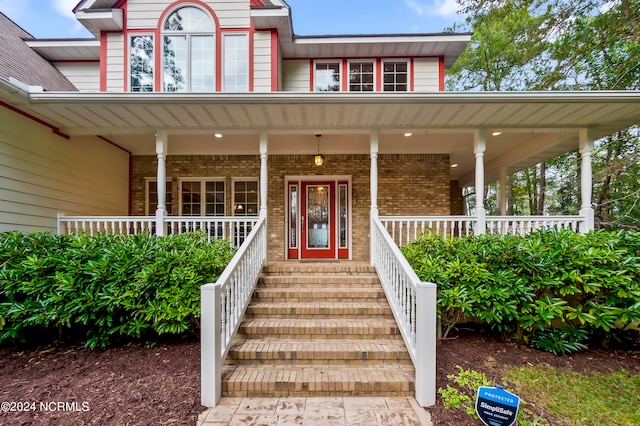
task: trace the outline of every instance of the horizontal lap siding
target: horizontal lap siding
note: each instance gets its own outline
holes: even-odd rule
[[[51,130],[4,108],[0,109],[0,232],[12,230],[31,231],[55,231],[56,214],[60,212],[70,215],[124,215],[128,213],[128,154],[99,139],[91,137],[75,137],[68,140],[53,134]]]
[[[310,65],[308,60],[284,60],[283,63],[283,91],[302,92],[310,92]]]
[[[129,0],[127,8],[127,29],[144,29],[157,28],[159,20],[164,12],[175,1],[143,0]],[[248,28],[250,24],[250,9],[248,0],[221,0],[217,1],[204,1],[215,13],[221,28]]]
[[[424,59],[416,59],[414,62],[414,86],[416,92],[435,92],[439,91],[439,58],[426,58]]]
[[[254,35],[254,92],[271,92],[271,32],[256,32]]]
[[[124,91],[125,62],[124,49],[124,36],[121,34],[114,34],[116,33],[107,35],[107,54],[106,65],[107,73],[106,77],[107,83],[107,91],[112,92],[120,92]]]
[[[98,62],[93,63],[54,63],[55,67],[69,80],[74,84],[79,91],[100,91],[100,67]]]

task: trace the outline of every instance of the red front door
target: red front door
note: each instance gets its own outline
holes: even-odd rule
[[[300,257],[310,259],[337,258],[336,239],[336,187],[335,182],[301,182],[300,238]]]

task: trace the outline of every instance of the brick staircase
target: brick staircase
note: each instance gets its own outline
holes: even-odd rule
[[[413,396],[415,371],[375,271],[366,263],[346,262],[311,263],[282,262],[267,266],[258,285],[223,368],[222,387],[223,396],[236,397],[332,396]]]

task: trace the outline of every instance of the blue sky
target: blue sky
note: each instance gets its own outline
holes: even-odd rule
[[[453,0],[286,0],[292,9],[294,32],[299,35],[354,34],[425,33],[434,33],[441,32],[455,22],[463,20],[461,16],[456,14],[457,3]],[[92,37],[73,17],[72,10],[80,0],[0,0],[0,11],[11,19],[36,38],[59,38]]]

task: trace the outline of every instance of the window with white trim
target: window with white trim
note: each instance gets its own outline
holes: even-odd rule
[[[157,179],[153,178],[145,178],[146,186],[146,208],[145,215],[152,215],[156,212],[158,204]],[[168,215],[172,215],[173,208],[172,191],[172,183],[169,179],[166,183],[165,204],[167,213]]]
[[[225,216],[225,184],[224,180],[215,179],[207,180],[186,179],[180,181],[180,207],[182,216]]]
[[[129,76],[130,74],[129,89],[132,92],[154,92],[154,39],[153,35],[137,35],[130,36],[129,41]]]
[[[259,209],[259,200],[258,179],[233,179],[233,212],[234,216],[254,216],[258,215]]]
[[[404,92],[408,91],[409,74],[407,61],[384,61],[382,66],[383,70],[383,91],[392,92]]]
[[[163,73],[163,91],[168,92],[215,92],[215,24],[211,16],[199,8],[191,6],[184,6],[171,13],[164,22],[162,33]]]
[[[373,61],[349,61],[349,91],[354,92],[369,92],[375,90],[375,65]]]
[[[316,62],[315,64],[314,83],[316,92],[336,92],[341,90],[340,83],[340,77],[341,69],[340,62],[326,62]]]
[[[223,39],[224,81],[224,92],[247,92],[249,88],[249,45],[248,34],[244,33],[234,33],[232,34],[224,34]]]

